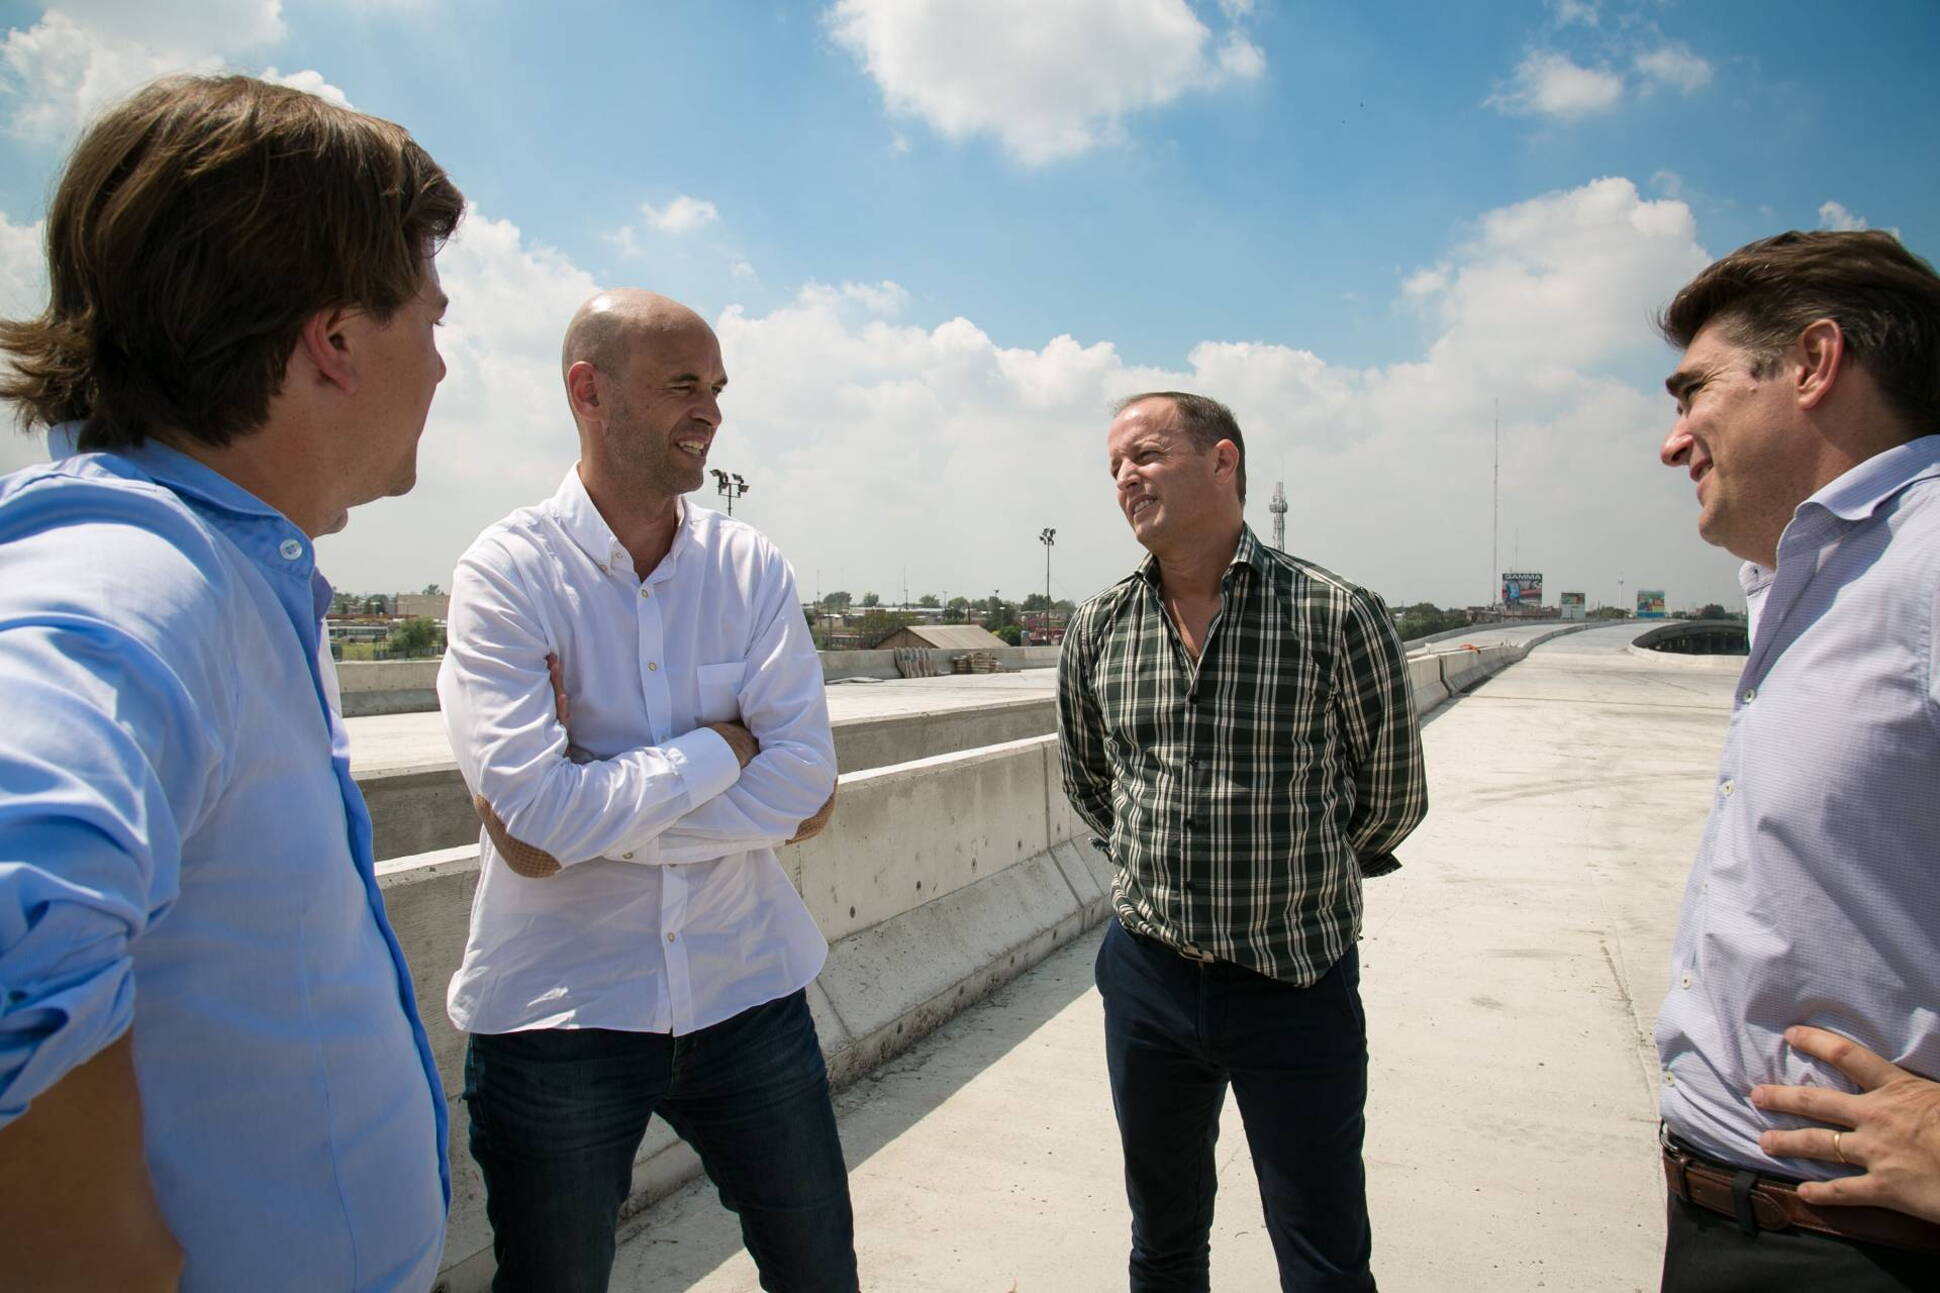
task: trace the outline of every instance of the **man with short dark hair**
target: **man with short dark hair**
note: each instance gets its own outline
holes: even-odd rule
[[[1751,632],[1702,845],[1685,897],[1672,957],[1672,983],[1656,1024],[1669,1214],[1663,1288],[1682,1293],[1932,1289],[1940,1254],[1940,998],[1940,817],[1933,805],[1940,753],[1940,276],[1886,233],[1788,233],[1745,246],[1701,272],[1668,306],[1660,328],[1683,358],[1666,383],[1679,413],[1660,455],[1696,482],[1701,536],[1741,557]]]
[[[1265,547],[1243,522],[1244,446],[1236,421],[1220,402],[1181,392],[1152,392],[1121,403],[1106,442],[1120,508],[1149,556],[1137,571],[1075,612],[1060,659],[1059,702],[1065,789],[1115,865],[1114,910],[1095,967],[1105,1009],[1107,1058],[1133,1220],[1130,1284],[1134,1290],[1207,1290],[1219,1110],[1229,1084],[1239,1101],[1284,1289],[1372,1290],[1362,1148],[1368,1050],[1357,979],[1362,877],[1394,869],[1392,853],[1427,810],[1422,754],[1401,646],[1380,599],[1315,565]]]
[[[353,781],[320,624],[331,590],[314,566],[313,539],[343,527],[350,507],[412,487],[416,445],[443,368],[432,334],[446,303],[431,258],[462,217],[462,196],[405,130],[282,86],[232,77],[165,79],[105,112],[76,146],[48,212],[50,303],[40,318],[0,322],[0,346],[12,365],[0,383],[27,423],[84,452],[0,479],[0,1283],[34,1289],[426,1290],[437,1275],[446,1202],[443,1093],[374,877],[369,818]]]
[[[469,1035],[465,1088],[472,1152],[484,1175],[500,1293],[597,1293],[609,1283],[618,1213],[632,1191],[633,1156],[656,1114],[696,1149],[725,1206],[735,1211],[764,1287],[794,1293],[855,1293],[851,1200],[824,1062],[805,994],[828,947],[773,849],[821,830],[832,806],[836,767],[821,670],[785,559],[753,526],[682,499],[701,484],[728,379],[715,332],[689,308],[651,292],[615,289],[588,300],[567,326],[561,366],[580,453],[552,497],[488,527],[458,564],[439,696],[454,751],[483,821],[480,881],[464,958],[448,994],[452,1021]]]

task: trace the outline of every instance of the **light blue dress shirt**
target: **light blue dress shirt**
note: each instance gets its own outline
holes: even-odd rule
[[[1670,1129],[1712,1158],[1798,1178],[1825,1179],[1852,1171],[1830,1162],[1768,1158],[1756,1144],[1761,1129],[1817,1124],[1752,1108],[1748,1092],[1760,1082],[1853,1089],[1836,1069],[1786,1046],[1783,1029],[1802,1022],[1849,1036],[1915,1073],[1940,1079],[1940,671],[1936,671],[1936,603],[1940,601],[1940,435],[1913,441],[1859,464],[1800,505],[1781,537],[1774,573],[1748,566],[1743,575],[1754,628],[1750,654],[1740,679],[1701,849],[1686,892],[1672,954],[1672,982],[1657,1023],[1661,1113]]]
[[[185,1290],[426,1290],[437,1275],[446,1202],[444,1100],[403,957],[386,921],[374,875],[369,817],[349,773],[346,732],[334,709],[334,673],[319,661],[320,621],[330,597],[307,538],[287,519],[217,473],[172,450],[155,445],[116,454],[84,454],[0,478],[0,1125],[132,1026],[147,1161],[165,1217],[186,1252]]]

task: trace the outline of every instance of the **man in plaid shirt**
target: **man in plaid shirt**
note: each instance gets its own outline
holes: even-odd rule
[[[1363,877],[1394,869],[1393,851],[1427,811],[1423,760],[1402,648],[1380,599],[1321,568],[1266,547],[1244,522],[1244,439],[1228,408],[1203,396],[1158,391],[1121,403],[1106,443],[1120,507],[1149,558],[1074,614],[1061,656],[1059,696],[1065,790],[1117,867],[1111,921],[1095,966],[1106,1014],[1107,1059],[1133,1217],[1131,1289],[1207,1290],[1219,1110],[1229,1083],[1238,1098],[1285,1290],[1373,1290],[1361,1147],[1367,1058],[1356,954]]]

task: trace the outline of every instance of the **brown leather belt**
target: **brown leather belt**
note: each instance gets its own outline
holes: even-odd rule
[[[1736,1219],[1746,1231],[1798,1229],[1855,1241],[1917,1251],[1940,1252],[1940,1226],[1901,1212],[1865,1206],[1815,1206],[1800,1198],[1793,1183],[1700,1157],[1665,1129],[1660,1136],[1667,1184],[1671,1195],[1701,1208]]]

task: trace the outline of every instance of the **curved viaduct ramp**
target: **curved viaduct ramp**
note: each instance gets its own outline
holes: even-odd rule
[[[1685,874],[1701,830],[1736,673],[1717,661],[1629,653],[1638,625],[1621,625],[1555,638],[1426,722],[1432,814],[1402,851],[1404,870],[1369,886],[1362,972],[1372,1054],[1368,1157],[1377,1275],[1387,1291],[1435,1293],[1464,1288],[1626,1290],[1656,1287],[1663,1193],[1654,1148],[1656,1078],[1650,1036]],[[1038,1293],[1122,1289],[1128,1217],[1123,1202],[1087,936],[838,1098],[853,1175],[863,1279],[870,1288]],[[619,1258],[612,1287],[637,1293],[756,1288],[734,1226],[702,1181],[640,1216]],[[1221,1200],[1214,1236],[1214,1287],[1251,1290],[1276,1286],[1241,1125],[1229,1104],[1220,1147]]]

